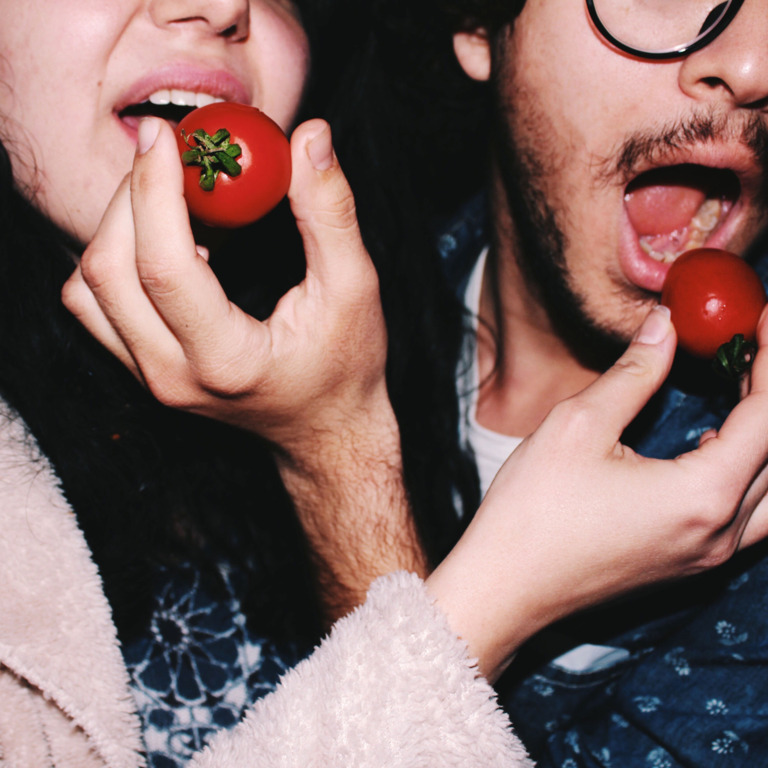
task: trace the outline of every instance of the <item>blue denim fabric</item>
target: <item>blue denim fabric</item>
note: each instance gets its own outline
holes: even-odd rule
[[[592,766],[607,768],[658,768],[734,766],[768,766],[768,548],[762,546],[741,556],[717,571],[569,621],[533,639],[507,677],[498,684],[499,695],[518,733],[541,768],[572,768]],[[687,397],[670,387],[664,394],[664,405],[652,431],[636,444],[640,452],[670,457],[693,445],[701,430],[718,422],[717,405],[708,413],[705,399]],[[600,671],[581,674],[563,670],[549,662],[556,656],[584,642],[628,649],[630,657]]]
[[[768,767],[768,545],[759,545],[716,571],[564,622],[532,639],[497,686],[500,700],[510,714],[514,726],[540,768],[665,768]],[[695,447],[703,430],[719,426],[736,401],[735,390],[708,374],[683,363],[629,430],[624,440],[642,454],[667,459]],[[459,291],[481,246],[482,204],[474,200],[439,242],[447,274]],[[583,643],[624,648],[629,656],[601,670],[579,673],[551,664],[559,655]],[[764,278],[768,272],[768,256],[759,260],[758,267]]]

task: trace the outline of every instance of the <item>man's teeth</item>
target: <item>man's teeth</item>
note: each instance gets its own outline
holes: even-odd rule
[[[162,89],[152,93],[146,100],[155,105],[172,105],[184,107],[201,107],[212,103],[224,101],[224,99],[205,93],[196,92],[176,89]]]
[[[702,247],[720,222],[723,211],[723,201],[719,199],[707,199],[702,205],[687,226],[663,236],[642,236],[639,241],[641,248],[655,260],[665,263],[674,261],[680,253],[696,248]]]

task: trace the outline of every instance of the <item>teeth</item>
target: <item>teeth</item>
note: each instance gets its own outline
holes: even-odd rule
[[[224,101],[224,99],[205,93],[175,89],[160,89],[149,96],[147,101],[155,105],[167,105],[171,104],[177,106],[201,107],[211,103]]]
[[[654,259],[663,263],[668,263],[674,261],[680,253],[703,246],[720,221],[723,211],[723,202],[718,199],[708,199],[702,205],[686,227],[680,230],[676,230],[667,236],[664,251],[658,251],[653,246],[654,237],[646,237],[640,238],[640,245],[644,251]]]
[[[715,199],[707,199],[693,218],[691,222],[693,230],[702,234],[705,239],[714,229],[719,221],[723,206],[721,200]]]

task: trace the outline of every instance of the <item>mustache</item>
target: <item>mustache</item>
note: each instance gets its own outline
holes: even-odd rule
[[[628,136],[617,153],[598,162],[598,179],[604,183],[615,182],[618,178],[625,184],[637,175],[639,168],[668,164],[680,151],[717,140],[741,144],[751,152],[764,177],[763,192],[768,188],[768,126],[761,114],[753,113],[746,118],[735,118],[731,115],[699,114],[652,131],[642,132]]]

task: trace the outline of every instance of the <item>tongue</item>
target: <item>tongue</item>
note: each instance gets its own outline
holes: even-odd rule
[[[688,169],[679,167],[672,169],[662,169],[645,174],[634,181],[628,186],[625,196],[625,204],[629,219],[639,237],[668,234],[686,227],[707,198],[707,185],[701,173],[697,173],[695,169]]]

